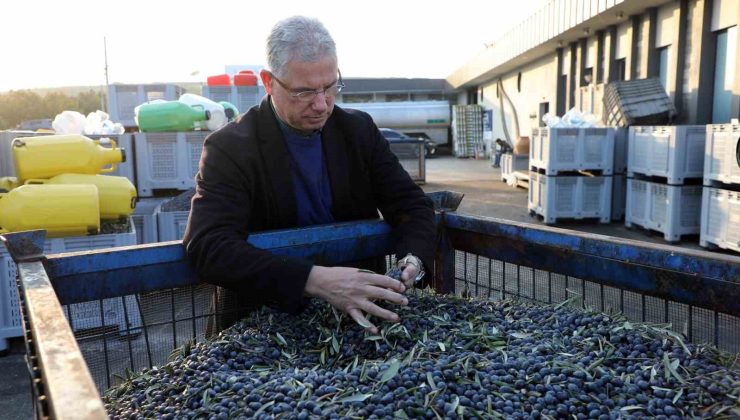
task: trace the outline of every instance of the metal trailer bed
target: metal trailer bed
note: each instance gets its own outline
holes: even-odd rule
[[[99,394],[129,372],[165,363],[171,351],[190,340],[204,340],[214,286],[199,284],[186,260],[180,241],[94,251],[45,256],[38,244],[43,242],[43,232],[8,234],[5,241],[18,265],[18,281],[30,371],[32,375],[35,413],[38,417],[65,418],[104,418],[106,414]],[[580,296],[581,305],[602,311],[618,311],[637,321],[669,323],[693,342],[707,342],[729,352],[740,352],[740,257],[672,247],[548,227],[453,213],[463,196],[453,193],[432,193],[438,212],[438,246],[433,269],[432,287],[441,292],[464,293],[494,299],[510,299],[554,303]],[[391,230],[383,221],[365,221],[251,235],[249,242],[279,254],[309,257],[321,264],[335,264],[384,255],[389,265],[395,258],[388,254],[392,243]],[[102,328],[75,336],[70,327],[78,313],[92,310],[100,316]],[[119,328],[106,329],[105,317],[118,316]],[[127,303],[133,295],[137,302],[134,315]],[[123,313],[110,313],[113,306]]]

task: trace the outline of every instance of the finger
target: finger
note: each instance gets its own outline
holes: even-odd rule
[[[369,314],[393,322],[397,322],[401,319],[396,313],[385,309],[380,307],[369,301],[365,301],[362,305],[362,309]]]
[[[368,298],[371,299],[381,299],[395,304],[402,305],[408,305],[408,299],[403,295],[388,289],[376,287],[372,287],[369,291]]]
[[[376,326],[371,323],[364,315],[361,310],[357,309],[358,308],[354,308],[347,311],[348,313],[353,319],[356,322],[366,330],[373,334],[377,334],[378,331]]]
[[[401,281],[382,275],[375,274],[373,275],[367,275],[368,284],[379,287],[390,289],[400,293],[404,292],[406,287]]]

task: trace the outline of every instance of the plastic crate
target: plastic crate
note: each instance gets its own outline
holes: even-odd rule
[[[108,86],[108,111],[110,118],[113,122],[118,122],[127,127],[136,127],[135,116],[135,107],[149,101],[160,99],[169,101],[176,100],[184,93],[184,89],[176,85],[168,84],[141,84],[137,85],[121,84],[116,84]]]
[[[740,252],[740,192],[708,187],[704,187],[702,197],[700,246],[712,248],[716,247]]]
[[[529,168],[529,155],[517,155],[510,153],[505,153],[501,155],[501,160],[500,164],[501,168],[501,182],[509,182],[510,176],[519,170],[528,174]]]
[[[211,132],[199,131],[192,132],[136,133],[134,137],[136,146],[136,160],[138,192],[140,197],[153,197],[155,190],[186,190],[195,187],[194,178],[197,172],[203,143],[206,136]]]
[[[704,185],[710,185],[714,182],[719,183],[740,185],[740,125],[722,124],[724,125],[706,125],[706,138],[704,158]]]
[[[452,120],[453,148],[453,152],[456,157],[476,157],[484,155],[483,126],[483,108],[479,105],[453,105]]]
[[[671,242],[678,241],[682,235],[693,234],[698,234],[700,230],[700,221],[702,186],[681,186],[662,184],[647,181],[632,179],[628,179],[626,205],[625,226],[630,227],[637,225],[644,228],[658,231],[664,234],[665,240]]]
[[[138,201],[134,213],[131,217],[136,228],[137,244],[143,244],[159,242],[157,213],[159,205],[168,198],[146,198]]]
[[[0,351],[6,350],[8,344],[6,339],[22,336],[22,323],[19,311],[16,281],[16,266],[5,247],[0,245]],[[130,233],[95,235],[80,237],[53,238],[45,240],[44,249],[45,255],[133,245],[136,245],[136,231],[132,222]],[[105,313],[105,325],[108,330],[116,326],[120,329],[127,329],[141,326],[141,320],[135,296],[127,296],[125,299],[128,318],[127,326],[123,324],[124,319],[123,304],[120,298],[105,300],[101,310]],[[91,331],[102,327],[100,314],[101,308],[92,301],[78,304],[69,305],[67,309],[67,316],[78,321],[72,327],[77,332],[84,330]]]
[[[612,174],[614,166],[614,144],[615,128],[541,128],[533,132],[530,142],[529,165],[548,175],[557,175],[558,173],[585,170],[601,171],[604,176]]]
[[[626,177],[622,174],[617,175],[613,175],[612,194],[612,202],[611,219],[612,221],[623,220],[625,216],[626,200]]]
[[[184,235],[189,215],[189,211],[181,211],[165,212],[159,211],[156,213],[158,224],[158,231],[159,241],[162,242],[182,239]]]
[[[625,128],[619,128],[615,130],[614,141],[614,161],[613,174],[624,174],[627,172],[628,144],[629,130]]]
[[[612,176],[549,176],[530,171],[528,203],[528,210],[532,213],[541,215],[547,224],[553,224],[559,219],[575,219],[598,218],[601,223],[609,223],[611,214],[612,185],[613,181]]]
[[[603,121],[606,126],[624,127],[635,125],[659,125],[672,123],[677,114],[674,104],[666,92],[661,82],[658,78],[642,79],[610,82],[606,86],[603,101],[604,108],[602,114]]]
[[[237,106],[236,86],[210,86],[204,85],[201,90],[202,96],[207,98],[215,102],[225,101]],[[245,112],[240,108],[238,108],[240,112]]]
[[[695,178],[699,179],[703,177],[704,171],[704,156],[706,132],[705,126],[645,126],[630,128],[628,151],[628,162],[627,173],[630,178],[637,174],[667,178],[667,184],[678,185],[683,184],[685,179]]]
[[[259,85],[257,86],[234,86],[236,91],[235,96],[235,102],[232,102],[238,109],[240,113],[244,113],[254,106],[259,104],[265,94],[264,86]]]

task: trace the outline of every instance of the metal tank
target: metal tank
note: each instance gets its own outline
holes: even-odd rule
[[[432,140],[440,145],[448,142],[448,133],[451,121],[451,108],[449,102],[445,101],[405,101],[403,102],[370,102],[348,103],[337,103],[340,107],[360,110],[366,112],[372,116],[377,126],[392,128],[402,132],[423,132]]]

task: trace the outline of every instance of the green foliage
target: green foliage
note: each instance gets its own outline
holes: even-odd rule
[[[89,113],[100,109],[104,101],[104,93],[90,89],[74,96],[59,92],[50,92],[44,95],[28,90],[9,91],[0,95],[0,129],[10,129],[14,128],[23,121],[37,119],[52,119],[58,114],[66,110],[77,111],[85,115]]]

